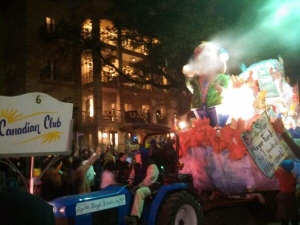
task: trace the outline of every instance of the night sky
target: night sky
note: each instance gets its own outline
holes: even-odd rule
[[[239,66],[242,62],[248,66],[263,60],[276,59],[280,56],[283,58],[286,75],[292,79],[295,82],[299,76],[300,68],[299,58],[300,52],[300,1],[292,0],[287,0],[283,1],[279,0],[269,0],[265,1],[260,1],[241,17],[239,17],[235,25],[230,27],[223,31],[214,35],[211,39],[219,44],[228,50],[230,57],[228,63],[229,66],[228,73],[237,75],[239,72]]]

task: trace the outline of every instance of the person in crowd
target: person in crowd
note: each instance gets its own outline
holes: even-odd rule
[[[18,171],[20,172],[17,177],[18,179],[19,185],[25,187],[25,184],[23,178],[22,180],[22,175],[24,179],[25,178],[29,177],[29,170],[26,168],[30,168],[28,166],[28,161],[26,157],[15,157],[10,159],[11,162]],[[10,172],[11,173],[15,174],[15,172],[10,166],[7,172],[7,176],[10,176]]]
[[[294,173],[293,172],[293,161],[291,160],[283,160],[283,161],[280,166],[275,172],[276,177],[278,178],[280,191],[277,195],[276,197],[277,205],[277,211],[276,215],[279,220],[281,221],[281,225],[289,225],[290,220],[292,225],[298,225],[300,217],[298,210],[297,200],[296,197],[295,193],[296,183],[296,177]]]
[[[101,152],[99,157],[95,162],[93,165],[93,166],[95,173],[95,186],[96,190],[98,190],[100,186],[101,182],[101,178],[103,170],[104,156],[105,154],[104,149],[101,148]]]
[[[135,190],[133,203],[131,211],[130,216],[125,216],[124,220],[125,220],[126,224],[136,225],[141,217],[143,209],[145,198],[151,194],[155,189],[157,189],[159,184],[157,182],[159,175],[159,171],[155,163],[149,156],[149,150],[145,148],[140,148],[136,153],[134,157],[136,162],[132,168],[129,178],[128,183],[134,187],[133,190]]]
[[[113,147],[114,146],[107,146],[107,148],[104,155],[104,160],[103,165],[104,167],[107,162],[111,161],[115,162],[116,157],[115,156],[115,151]]]
[[[39,225],[55,225],[55,221],[53,211],[53,207],[39,197],[29,193],[21,187],[19,187],[17,177],[8,177],[6,183],[8,184],[3,185],[4,189],[0,190],[0,218],[1,224],[6,225],[18,225],[22,224]]]
[[[116,172],[116,167],[114,162],[112,161],[108,162],[107,162],[105,166],[101,176],[101,180],[100,189],[103,189],[108,186],[111,185],[117,184],[115,170]]]
[[[163,172],[163,162],[164,164],[162,157],[162,149],[157,143],[156,139],[152,139],[149,144],[149,149],[150,153],[149,153],[152,160],[154,160],[154,161],[158,168],[160,173],[162,174]]]
[[[61,175],[60,171],[62,166],[62,162],[61,161],[58,165],[54,165],[52,166],[47,170],[45,172],[44,176],[41,178],[42,184],[40,192],[42,198],[47,201],[50,201],[54,199],[62,196],[67,195],[68,192],[66,187],[63,184]]]
[[[147,123],[152,123],[152,120],[150,111],[148,108],[146,115],[146,119]]]
[[[278,118],[272,124],[275,131],[287,144],[290,148],[291,150],[298,159],[300,159],[300,146],[296,144],[290,135],[285,128],[283,123],[282,119]]]
[[[90,156],[88,160],[83,165],[82,163],[77,167],[78,166],[74,165],[74,172],[72,175],[72,182],[73,190],[74,194],[88,193],[92,191],[91,190],[90,183],[88,182],[86,174],[89,169],[95,162],[99,157],[101,152],[101,150],[99,146],[96,148],[96,152]]]
[[[62,173],[61,169],[63,164],[61,161],[58,166],[54,166],[49,168],[45,173],[45,175],[42,179],[41,196],[44,200],[49,201],[53,200],[53,199],[67,195],[76,194],[86,193],[91,192],[91,189],[88,180],[87,182],[86,174],[88,170],[94,163],[99,157],[100,153],[100,148],[97,146],[96,153],[91,156],[90,157],[85,164],[82,164],[82,160],[78,158],[73,161],[70,170],[64,170],[66,174]]]
[[[86,177],[89,184],[91,190],[94,191],[96,190],[95,185],[95,173],[93,165],[94,164],[90,165],[86,173]],[[88,161],[88,160],[92,154],[91,155],[91,151],[87,149],[83,149],[82,152],[82,165],[86,164]]]
[[[175,149],[173,145],[175,143],[170,139],[168,139],[166,144],[162,147],[162,151],[161,158],[163,162],[164,171],[162,172],[166,175],[175,173],[177,162],[177,157]]]
[[[116,169],[118,174],[117,175],[116,179],[118,183],[123,183],[123,184],[127,183],[131,169],[131,164],[127,161],[127,154],[124,152],[120,152],[116,161]]]

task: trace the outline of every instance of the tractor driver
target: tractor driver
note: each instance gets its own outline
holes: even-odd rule
[[[145,199],[147,196],[151,195],[152,191],[153,191],[159,187],[159,183],[157,182],[159,175],[159,171],[155,163],[149,156],[149,150],[145,148],[140,148],[136,153],[134,157],[136,162],[132,168],[129,178],[128,184],[135,186],[134,187],[135,192],[134,196],[134,200],[131,211],[130,216],[125,216],[124,219],[127,225],[137,225],[142,213],[143,208]]]

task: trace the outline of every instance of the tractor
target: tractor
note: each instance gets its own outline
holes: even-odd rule
[[[178,134],[174,133],[173,139],[175,148],[176,156],[174,160],[176,160],[174,171],[169,172],[165,175],[163,165],[159,165],[162,179],[159,188],[146,198],[140,222],[141,225],[198,225],[202,224],[203,214],[198,194],[193,186],[193,177],[189,174],[179,174],[178,171],[180,169],[179,158],[179,139]],[[131,208],[133,201],[133,193],[126,185],[122,184],[111,185],[99,191],[83,194],[61,197],[49,202],[53,207],[55,217],[56,225],[125,225],[124,217],[130,214]],[[142,146],[145,147],[149,140],[158,136],[169,136],[172,130],[165,130],[163,131],[149,133],[143,138]]]

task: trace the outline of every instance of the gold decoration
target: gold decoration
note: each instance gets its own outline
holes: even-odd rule
[[[165,116],[161,113],[158,113],[156,114],[158,118],[163,119],[164,117]]]
[[[146,120],[147,119],[147,115],[145,113],[141,113],[140,116],[141,119]]]
[[[137,114],[136,112],[130,112],[129,114],[131,118],[136,118]]]
[[[113,117],[114,115],[113,111],[111,110],[107,111],[107,109],[105,112],[108,117]]]

